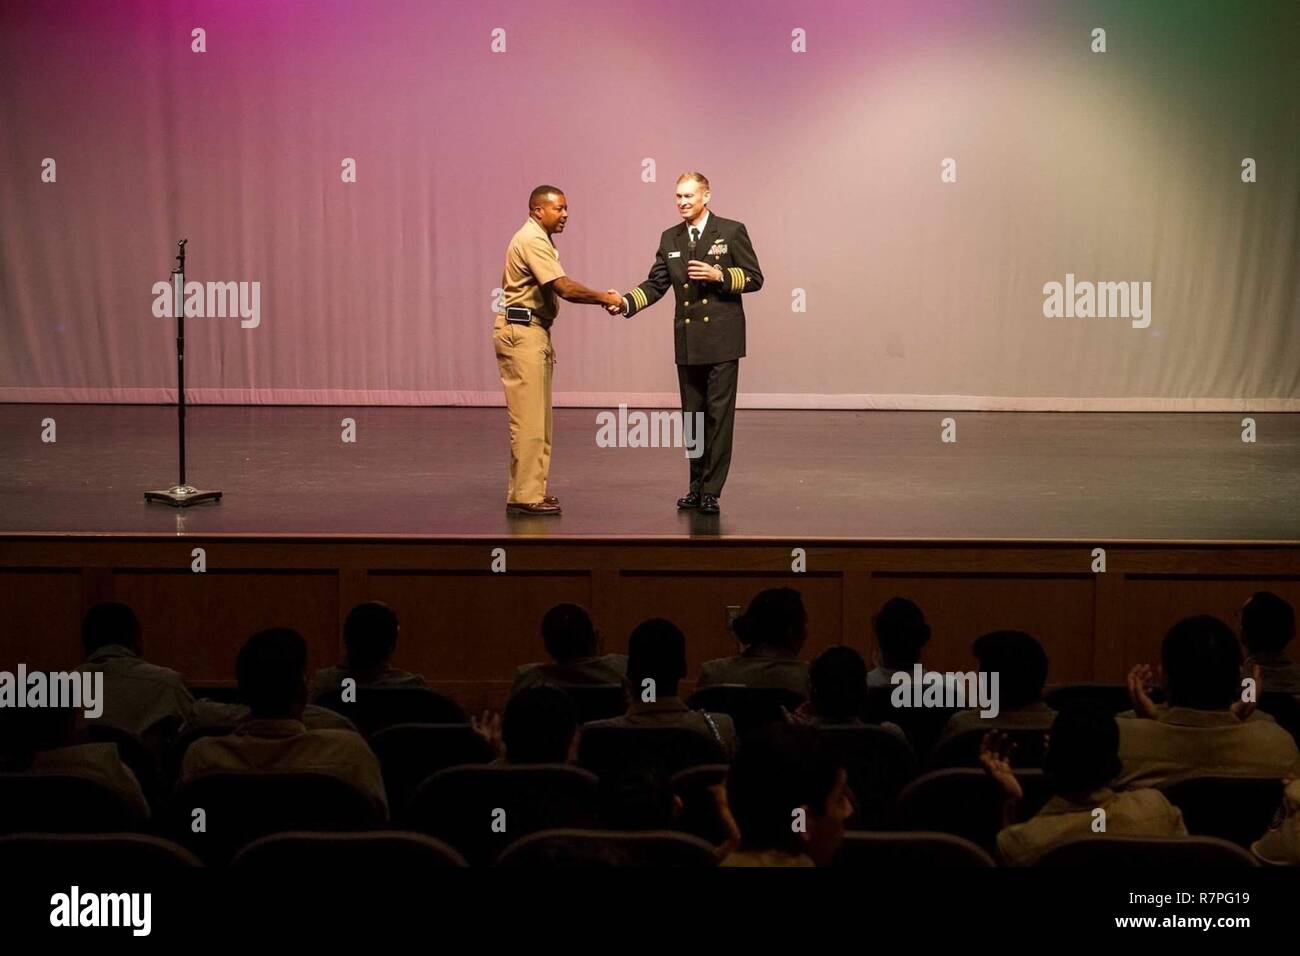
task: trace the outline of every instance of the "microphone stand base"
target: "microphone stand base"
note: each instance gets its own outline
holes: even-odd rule
[[[222,491],[206,491],[197,489],[188,485],[176,485],[166,490],[146,491],[144,495],[146,502],[157,502],[170,505],[174,507],[185,507],[207,501],[219,501],[222,496]]]

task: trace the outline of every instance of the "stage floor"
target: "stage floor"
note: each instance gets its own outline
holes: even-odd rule
[[[504,510],[508,438],[503,408],[204,406],[189,411],[189,482],[225,492],[222,502],[179,510],[143,502],[144,490],[169,487],[175,480],[175,411],[166,406],[0,405],[0,532],[175,534],[492,538],[789,538],[851,540],[1300,541],[1300,415],[1258,414],[1258,443],[1241,442],[1241,414],[887,412],[738,410],[733,465],[717,518],[675,511],[674,500],[686,490],[686,462],[679,448],[598,448],[596,409],[557,409],[550,492],[563,499],[561,518],[508,518]],[[957,420],[957,443],[940,442],[940,420],[950,415]],[[42,421],[49,416],[57,422],[57,443],[41,442]],[[340,441],[345,416],[357,420],[357,443]]]

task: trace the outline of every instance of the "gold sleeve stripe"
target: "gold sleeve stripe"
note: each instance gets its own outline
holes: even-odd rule
[[[746,282],[746,277],[742,269],[735,267],[730,267],[728,271],[729,273],[731,287],[730,291],[735,292],[739,292],[743,290]]]
[[[637,309],[645,309],[648,305],[648,299],[643,289],[637,287],[630,291]]]

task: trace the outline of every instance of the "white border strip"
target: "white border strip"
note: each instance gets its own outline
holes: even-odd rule
[[[1300,412],[1300,398],[1166,397],[1038,397],[884,394],[741,393],[736,405],[748,409],[869,410],[1037,411],[1080,412],[1092,411],[1179,412]],[[198,405],[451,406],[503,406],[505,401],[500,391],[191,388],[187,390],[188,402]],[[0,389],[0,403],[73,404],[172,404],[177,399],[174,388],[66,388],[4,387]],[[677,408],[680,400],[676,392],[623,393],[560,392],[553,395],[555,407],[615,408],[621,404],[637,408]]]

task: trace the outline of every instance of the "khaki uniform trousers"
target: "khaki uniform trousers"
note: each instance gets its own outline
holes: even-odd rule
[[[548,326],[543,326],[536,318],[528,325],[508,323],[503,314],[497,314],[494,322],[493,339],[500,377],[503,384],[508,412],[511,451],[507,503],[537,504],[546,497],[553,431],[552,398],[552,383],[555,355]]]

